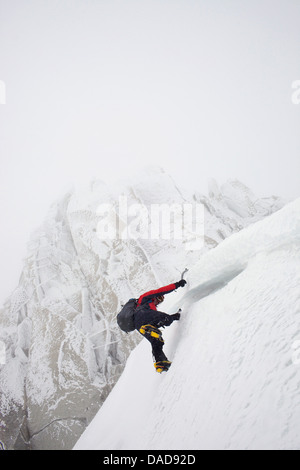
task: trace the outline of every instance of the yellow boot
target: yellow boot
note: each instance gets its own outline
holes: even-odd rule
[[[139,330],[139,332],[143,335],[147,334],[163,342],[162,335],[161,331],[157,328],[149,324],[145,325],[143,325]]]
[[[171,364],[171,362],[167,360],[163,361],[158,361],[154,363],[154,366],[157,372],[160,373],[164,371],[168,371],[169,368]]]

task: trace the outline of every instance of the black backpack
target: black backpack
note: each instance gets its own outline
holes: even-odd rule
[[[134,315],[137,305],[137,299],[133,298],[131,298],[122,308],[122,310],[118,313],[117,318],[117,322],[121,330],[127,333],[135,330],[134,319]]]

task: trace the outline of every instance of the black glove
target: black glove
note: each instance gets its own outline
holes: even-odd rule
[[[182,279],[181,280],[175,283],[176,289],[179,287],[184,287],[186,284],[186,280]]]
[[[180,313],[178,312],[176,313],[171,315],[174,321],[175,320],[180,320]]]

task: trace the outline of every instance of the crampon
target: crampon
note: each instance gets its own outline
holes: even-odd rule
[[[154,366],[157,372],[160,373],[168,371],[169,367],[171,366],[171,362],[166,360],[167,361],[158,361],[154,363]]]

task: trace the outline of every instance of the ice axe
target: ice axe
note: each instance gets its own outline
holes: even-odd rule
[[[183,272],[181,274],[181,280],[185,279],[184,278],[185,273],[188,272],[188,268],[185,268]],[[182,311],[182,310],[180,307],[177,312],[177,313],[181,313]]]
[[[188,273],[188,268],[185,268],[183,272],[181,274],[181,279],[184,279],[184,276],[187,271]]]
[[[187,271],[188,273],[188,268],[185,268],[183,272],[181,274],[181,279],[184,279],[184,276]],[[180,309],[179,307],[178,313],[181,313],[182,311],[181,307]]]

